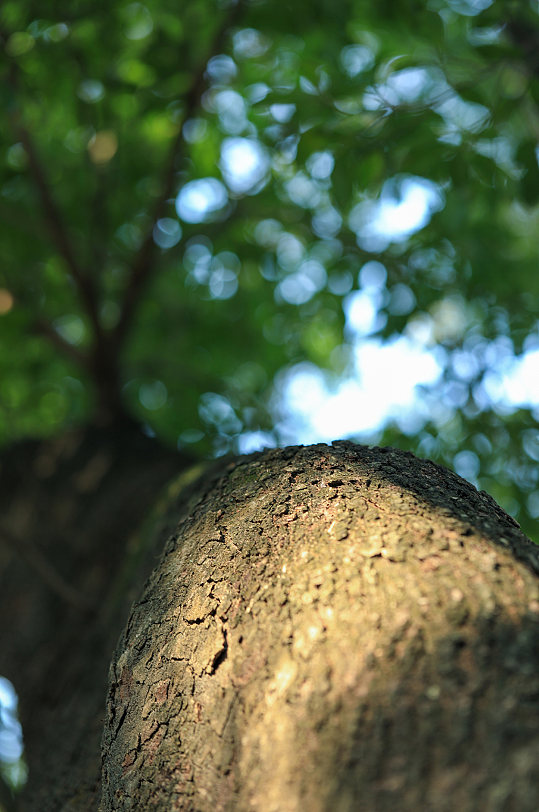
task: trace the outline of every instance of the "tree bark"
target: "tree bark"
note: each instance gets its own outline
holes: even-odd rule
[[[188,462],[142,434],[135,425],[126,424],[77,430],[47,441],[22,441],[2,453],[0,471],[0,673],[12,681],[18,693],[29,779],[23,794],[11,806],[24,812],[83,811],[97,809],[100,792],[99,750],[102,733],[108,665],[130,605],[156,561],[157,551],[172,528],[164,528],[153,508],[167,482]]]
[[[353,810],[470,810],[536,812],[539,789],[537,758],[539,743],[539,551],[492,499],[445,469],[396,450],[367,448],[346,443],[279,450],[214,463],[206,472],[182,471],[187,461],[165,450],[131,426],[73,432],[53,441],[19,444],[3,455],[0,473],[0,611],[1,619],[0,673],[12,679],[19,694],[30,780],[16,807],[24,812],[148,809],[346,812]],[[111,667],[108,702],[105,715],[106,670],[121,627],[125,626]],[[101,778],[99,743],[103,737]]]
[[[340,444],[275,450],[218,465],[184,496],[175,510],[179,521],[128,620],[112,663],[103,741],[102,810],[184,810],[188,812],[331,812],[403,810],[536,812],[539,804],[539,551],[491,498],[440,466],[399,451]]]

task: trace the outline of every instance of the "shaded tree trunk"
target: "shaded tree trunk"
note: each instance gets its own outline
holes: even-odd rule
[[[53,440],[20,442],[3,453],[0,464],[0,674],[11,679],[19,695],[29,781],[22,796],[14,807],[26,812],[69,809],[79,812],[97,808],[99,797],[99,755],[108,665],[129,607],[156,560],[156,544],[162,547],[161,522],[152,509],[165,485],[187,462],[141,433],[133,424],[69,432]]]
[[[330,447],[289,448],[218,463],[194,484],[174,480],[155,520],[133,542],[133,532],[158,490],[154,486],[129,533],[117,531],[120,546],[99,585],[98,612],[87,612],[83,624],[68,622],[70,633],[59,652],[44,636],[41,647],[51,653],[48,673],[41,666],[42,655],[36,656],[38,677],[45,680],[43,697],[21,689],[32,782],[23,809],[96,809],[100,792],[102,811],[131,809],[347,812],[354,810],[508,810],[536,812],[539,794],[539,551],[492,500],[446,469],[403,452],[338,443]],[[123,616],[129,584],[138,582],[158,539],[169,533],[163,554],[134,604],[113,658],[104,726],[101,783],[99,779],[96,742],[102,724],[104,664]],[[159,462],[161,484],[178,462]],[[29,720],[48,704],[50,724]],[[124,473],[138,466],[131,451]],[[36,765],[49,752],[46,770]],[[144,480],[145,462],[136,468]]]

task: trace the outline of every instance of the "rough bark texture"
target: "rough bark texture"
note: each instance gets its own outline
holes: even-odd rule
[[[182,504],[179,522],[128,621],[112,664],[104,740],[102,812],[132,809],[255,812],[350,812],[354,810],[534,812],[539,808],[539,551],[492,499],[445,469],[402,452],[339,444],[272,451],[231,462],[205,477]]]

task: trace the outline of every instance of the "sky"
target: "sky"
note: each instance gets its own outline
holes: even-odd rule
[[[352,361],[350,371],[337,381],[312,364],[301,363],[283,372],[276,382],[275,412],[278,416],[277,431],[283,443],[303,443],[328,442],[337,438],[373,437],[392,419],[407,433],[417,433],[427,416],[423,389],[440,381],[447,358],[445,353],[436,343],[436,337],[445,331],[459,330],[465,323],[465,303],[455,298],[442,301],[434,318],[426,314],[409,324],[404,334],[385,340],[377,336],[386,272],[379,262],[369,261],[359,269],[356,288],[343,298],[347,337],[352,347]],[[378,200],[362,200],[351,212],[348,222],[357,235],[358,244],[366,252],[379,252],[393,242],[402,242],[426,225],[434,213],[445,205],[442,190],[431,181],[412,176],[392,179],[385,184]],[[268,169],[268,159],[259,143],[249,138],[232,137],[225,140],[221,154],[221,167],[224,183],[214,178],[199,179],[186,184],[177,196],[176,209],[179,219],[189,223],[202,222],[224,208],[228,200],[227,188],[237,195],[252,191],[263,181]],[[491,367],[478,396],[502,409],[509,410],[523,406],[539,407],[539,347],[531,347],[518,358],[505,347],[491,345]],[[327,283],[324,268],[311,262],[302,265],[279,284],[277,293],[290,303],[301,304]],[[271,436],[262,432],[249,432],[239,437],[239,452],[247,453],[272,444]],[[412,290],[402,283],[392,289],[401,312],[412,311],[415,302]],[[175,230],[167,220],[161,240],[178,240],[182,230]],[[320,172],[332,172],[331,156],[321,153],[317,159]],[[466,368],[475,361],[464,353],[459,360],[464,380]],[[292,193],[310,195],[301,177]],[[226,297],[226,291],[220,282],[221,297]],[[409,77],[412,85],[418,77]]]

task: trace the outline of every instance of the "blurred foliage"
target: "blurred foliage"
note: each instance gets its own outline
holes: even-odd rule
[[[420,336],[444,367],[440,381],[425,390],[421,417],[407,426],[394,421],[364,440],[396,444],[445,463],[493,494],[532,535],[539,508],[537,403],[510,405],[493,396],[504,359],[539,347],[539,276],[537,266],[539,211],[539,7],[536,0],[395,0],[292,3],[153,0],[114,3],[5,1],[0,9],[2,126],[0,130],[0,331],[0,442],[31,434],[49,434],[92,417],[101,372],[90,361],[101,329],[107,353],[116,354],[125,407],[167,443],[186,445],[207,454],[281,441],[278,383],[281,372],[305,361],[327,370],[331,378],[352,374],[352,336],[345,328],[343,298],[362,287],[357,273],[371,259],[383,264],[387,273],[370,337]],[[416,179],[428,193],[431,205],[422,226],[391,240],[368,230],[377,200],[403,197],[407,181]],[[118,331],[139,258],[144,282],[125,341]]]

